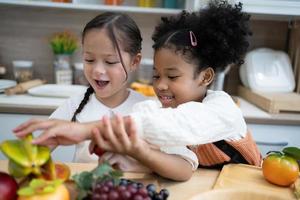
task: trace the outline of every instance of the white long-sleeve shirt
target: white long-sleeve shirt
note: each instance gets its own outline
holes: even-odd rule
[[[82,111],[76,116],[78,122],[88,122],[92,121],[99,120],[105,115],[110,116],[114,113],[117,113],[125,116],[132,112],[132,107],[137,103],[146,100],[146,98],[140,94],[130,89],[130,93],[128,98],[124,102],[118,106],[114,108],[110,108],[98,101],[94,94],[91,95],[89,101],[84,107]],[[71,120],[73,114],[77,108],[84,96],[84,94],[77,96],[75,96],[69,99],[61,106],[51,114],[50,118],[60,119],[67,120]],[[198,168],[198,160],[196,154],[184,145],[176,145],[176,147],[162,147],[161,150],[162,151],[169,154],[175,154],[180,156],[189,162],[194,170]],[[95,162],[98,160],[98,156],[90,154],[88,148],[90,141],[85,141],[75,145],[75,152],[73,160],[75,162]],[[127,159],[125,156],[115,155],[119,159]],[[110,156],[113,154],[106,152]]]
[[[162,108],[158,102],[150,100],[136,104],[133,109],[133,113],[130,114],[137,126],[138,133],[149,142],[162,147],[167,146],[190,145],[195,145],[209,143],[221,140],[238,140],[246,136],[247,130],[245,122],[241,111],[228,94],[222,91],[214,91],[208,90],[207,95],[202,102],[190,102],[179,105],[177,108]]]

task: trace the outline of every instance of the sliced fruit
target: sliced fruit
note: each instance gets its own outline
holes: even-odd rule
[[[71,172],[69,167],[66,165],[62,163],[55,163],[56,178],[60,179],[64,181],[68,180],[70,177]]]
[[[51,161],[51,162],[48,161],[46,165],[43,166],[41,178],[48,180],[51,180],[60,179],[63,181],[65,181],[69,179],[70,177],[71,171],[70,173],[70,168],[66,165],[62,163],[55,163]]]
[[[9,170],[12,175],[18,178],[32,174],[37,175],[37,176],[41,174],[41,166],[45,164],[49,160],[50,156],[50,151],[48,147],[35,145],[31,144],[32,139],[32,135],[30,133],[26,138],[22,139],[13,140],[9,140],[3,141],[0,145],[0,149],[9,160]]]
[[[18,192],[19,197],[18,200],[59,200],[69,200],[70,198],[69,192],[64,184],[62,184],[62,180],[47,181],[42,179],[33,179],[30,183],[28,187],[21,188]]]

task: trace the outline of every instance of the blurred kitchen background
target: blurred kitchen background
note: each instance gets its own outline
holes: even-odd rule
[[[251,24],[253,35],[250,39],[249,53],[246,61],[242,68],[235,66],[230,66],[226,72],[220,72],[216,81],[220,82],[211,89],[222,89],[231,94],[242,110],[245,118],[255,138],[264,154],[270,150],[276,150],[293,145],[300,146],[300,9],[300,0],[242,0],[244,10],[252,15]],[[21,70],[30,68],[33,74],[24,78],[30,80],[37,79],[44,80],[49,84],[57,83],[54,63],[57,59],[50,45],[50,41],[53,34],[66,31],[72,33],[78,40],[78,47],[70,58],[69,67],[71,74],[70,84],[85,84],[83,79],[80,42],[81,32],[85,24],[97,14],[107,11],[126,12],[136,21],[142,32],[143,40],[142,52],[143,56],[140,73],[132,77],[132,82],[137,82],[151,86],[152,53],[153,55],[151,35],[160,17],[178,13],[183,9],[194,10],[206,5],[207,0],[72,0],[0,0],[0,82],[6,80],[16,81],[15,70],[16,66],[21,65]],[[0,95],[0,141],[7,138],[12,138],[11,129],[20,123],[32,117],[40,117],[47,118],[49,114],[68,97],[57,94],[52,98],[44,94],[38,97],[30,94],[6,95],[3,89]],[[57,153],[55,158],[59,160],[71,161],[65,154],[70,153],[72,148],[62,154]],[[59,86],[64,94],[83,87],[69,89],[65,84]],[[261,85],[268,85],[263,89]]]

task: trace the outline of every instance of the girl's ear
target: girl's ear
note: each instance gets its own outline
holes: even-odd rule
[[[130,71],[133,71],[137,69],[141,62],[142,57],[141,53],[139,53],[135,55],[132,60],[130,68]]]
[[[214,79],[215,74],[213,68],[210,67],[202,71],[201,72],[199,76],[201,80],[200,83],[201,85],[205,86],[209,86],[212,82]]]

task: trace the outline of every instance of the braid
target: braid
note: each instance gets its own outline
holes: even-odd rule
[[[95,91],[94,90],[91,86],[89,86],[86,91],[84,95],[84,97],[82,101],[80,103],[78,107],[74,113],[72,118],[71,121],[74,122],[76,121],[76,115],[79,114],[87,103],[91,94]]]

